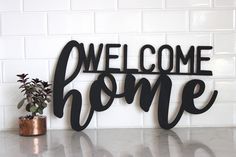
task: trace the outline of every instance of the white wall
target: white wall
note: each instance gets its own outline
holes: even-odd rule
[[[211,61],[206,64],[203,68],[213,70],[213,77],[201,77],[206,83],[206,91],[202,97],[197,100],[198,105],[204,104],[209,93],[215,89],[220,92],[215,103],[209,111],[200,115],[192,115],[185,113],[177,126],[180,127],[190,127],[199,126],[203,127],[214,126],[236,126],[236,74],[235,67],[236,45],[235,22],[235,14],[236,0],[0,0],[0,130],[17,128],[17,117],[23,114],[23,111],[18,111],[16,105],[22,97],[18,89],[16,74],[23,73],[28,73],[33,77],[38,77],[42,79],[52,81],[53,79],[53,71],[58,56],[62,48],[69,40],[74,39],[80,42],[89,43],[115,43],[113,42],[126,43],[129,45],[129,64],[133,67],[137,66],[138,49],[144,44],[151,44],[157,47],[163,44],[167,43],[173,46],[178,44],[186,49],[191,45],[212,45],[215,49],[205,54],[211,57]],[[109,110],[94,115],[89,128],[152,127],[158,127],[156,116],[156,106],[152,105],[151,111],[145,113],[139,109],[136,100],[133,104],[127,105],[123,99],[117,99]],[[181,94],[180,90],[187,81],[197,77],[179,76],[172,76],[173,86],[170,111],[173,112],[179,104]],[[66,116],[62,119],[55,118],[52,112],[52,107],[49,107],[46,114],[48,117],[48,127],[52,129],[59,129],[70,128],[69,121],[69,106],[65,110]],[[88,84],[95,79],[95,75],[89,74],[81,74],[67,89],[75,88],[81,90],[85,97]],[[122,87],[123,77],[117,76],[120,88]],[[71,65],[76,60],[76,56],[72,56]],[[119,63],[113,62],[113,66],[119,67]],[[153,82],[155,77],[147,76]],[[84,98],[84,105],[87,104],[87,98]]]

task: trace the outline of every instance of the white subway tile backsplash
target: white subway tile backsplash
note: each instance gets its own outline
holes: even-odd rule
[[[70,108],[71,110],[69,103],[70,102],[67,102],[64,109],[64,113],[62,118],[60,118],[56,117],[53,113],[51,116],[51,124],[50,128],[53,129],[69,129],[71,128],[70,123]]]
[[[0,84],[2,81],[2,62],[0,62]]]
[[[214,52],[217,54],[235,54],[236,52],[236,34],[234,33],[218,33],[214,34]]]
[[[141,28],[141,13],[138,11],[118,11],[114,12],[114,11],[112,12],[97,12],[95,16],[95,31],[98,33],[109,33],[128,32],[140,32]]]
[[[193,31],[212,31],[229,30],[233,30],[235,25],[234,22],[235,21],[234,10],[194,10],[196,11],[191,11],[190,18],[190,30]]]
[[[153,101],[151,105],[148,112],[141,111],[143,112],[143,127],[146,128],[160,128],[160,126],[158,120],[158,106],[157,101]]]
[[[210,61],[202,62],[202,69],[205,70],[211,70],[213,74],[213,77],[220,78],[226,78],[235,77],[235,57],[231,56],[218,56],[214,57],[211,57]]]
[[[160,128],[160,125],[158,121],[158,106],[163,104],[159,104],[156,102],[154,103],[152,103],[152,104],[149,111],[148,112],[144,112],[144,118],[143,116],[144,126],[142,127],[147,128]],[[168,119],[170,124],[176,117],[177,112],[178,113],[181,102],[177,102],[173,103],[170,103],[169,106]],[[185,112],[184,113],[176,126],[177,127],[189,127],[190,125],[190,114],[189,114]]]
[[[173,121],[176,117],[179,111],[179,109],[181,105],[181,103],[179,102],[177,103],[170,103],[168,117],[169,123],[173,122]],[[184,112],[179,121],[177,125],[175,126],[178,127],[189,127],[190,125],[190,114],[186,112]]]
[[[128,46],[128,50],[127,55],[132,57],[136,57],[139,56],[140,52],[140,50],[144,45],[149,44],[155,47],[157,51],[160,46],[165,44],[165,35],[163,34],[149,34],[145,35],[135,34],[122,34],[119,36],[119,40],[122,45],[125,44],[129,45]],[[152,55],[148,53],[148,55],[146,56],[152,57]]]
[[[134,104],[123,104],[117,105],[113,104],[110,108],[103,112],[100,112],[96,115],[98,115],[98,124],[98,128],[141,128],[142,126],[142,112],[140,108]]]
[[[55,35],[56,34],[72,34],[89,33],[93,33],[94,29],[94,20],[93,13],[91,12],[78,12],[68,13],[61,12],[57,13],[49,13],[48,16],[48,28],[49,34]]]
[[[2,106],[0,106],[0,130],[4,129],[4,107]]]
[[[33,37],[26,37],[25,39],[25,43],[26,49],[25,47],[26,54],[26,58],[45,58],[43,59],[50,58],[58,58],[64,46],[70,41],[70,37],[35,37],[31,36]]]
[[[69,0],[24,0],[24,10],[27,11],[43,11],[60,10],[68,10],[70,6],[69,4]]]
[[[116,0],[98,0],[100,1],[94,0],[85,0],[87,1],[81,0],[71,0],[72,11],[73,10],[100,10],[111,9],[115,9],[116,7]]]
[[[219,94],[218,93],[217,101],[222,102],[236,101],[236,81],[234,80],[219,80],[218,82],[218,79],[215,83],[215,90],[218,90]]]
[[[18,119],[20,116],[24,116],[28,114],[22,109],[17,110],[19,109],[17,109],[16,105],[12,106],[5,106],[4,112],[5,112],[4,122],[4,126],[6,130],[13,129],[17,129],[19,128]]]
[[[119,8],[162,8],[164,1],[162,0],[128,0],[130,1],[122,0],[118,0],[119,6],[118,4]]]
[[[0,92],[1,96],[6,98],[8,99],[0,99],[0,106],[8,106],[13,105],[17,106],[18,102],[23,99],[23,93],[22,95],[19,89],[20,83],[18,84],[4,84],[0,85]]]
[[[191,115],[191,126],[196,127],[211,127],[215,126],[222,127],[231,126],[233,123],[233,117],[234,113],[233,109],[234,107],[234,103],[229,103],[223,102],[225,103],[214,103],[212,107],[207,111],[201,114],[195,115]]]
[[[4,61],[3,66],[3,82],[16,82],[18,78],[16,76],[17,74],[28,73],[31,78],[38,78],[42,80],[47,81],[48,79],[48,62],[44,60],[12,60],[8,61]]]
[[[176,48],[177,45],[180,45],[182,50],[184,54],[187,54],[188,50],[189,50],[190,46],[196,46],[194,47],[201,46],[207,46],[211,45],[211,37],[209,33],[184,33],[186,34],[180,33],[168,33],[166,39],[167,37],[167,44],[171,45],[174,48]]]
[[[24,38],[22,37],[0,37],[0,59],[23,59],[24,57]]]
[[[86,55],[88,52],[89,46],[92,42],[94,45],[95,53],[97,53],[98,48],[100,44],[103,44],[103,48],[101,56],[101,59],[105,58],[105,45],[109,43],[118,43],[118,35],[112,34],[98,34],[94,35],[82,35],[72,36],[72,40],[76,40],[77,42],[82,43],[84,44],[84,48],[86,52],[85,51]],[[78,54],[77,51],[74,51],[73,57],[76,58],[78,58]],[[122,52],[121,48],[117,48],[116,50],[115,48],[115,52],[120,53]],[[101,64],[98,65],[101,66]]]
[[[180,8],[187,7],[209,7],[210,5],[210,0],[166,0],[166,4],[167,8],[171,8],[180,7]]]
[[[47,29],[46,26],[46,14],[42,13],[4,13],[6,14],[2,14],[2,34],[5,35],[38,35],[45,34]]]
[[[235,7],[236,5],[236,0],[214,0],[214,6],[217,7]]]
[[[0,0],[0,11],[18,11],[22,10],[21,3],[22,3],[21,0],[6,0],[8,1],[4,0]]]
[[[185,11],[144,11],[143,14],[143,31],[146,32],[156,32],[165,31],[163,32],[170,31],[187,31],[188,29],[188,13]]]
[[[80,70],[80,72],[77,76],[73,81],[88,82],[94,81],[98,76],[98,74],[87,73],[83,73],[83,66]],[[69,61],[68,62],[66,73],[65,77],[67,78],[72,75],[77,65],[77,58],[73,59],[75,58],[70,57]],[[50,60],[49,63],[49,81],[52,82],[53,82],[55,71],[57,64],[57,60]]]

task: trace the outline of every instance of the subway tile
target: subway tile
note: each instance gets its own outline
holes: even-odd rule
[[[158,105],[157,101],[154,100],[151,105],[148,112],[141,111],[143,112],[143,127],[146,128],[160,128],[159,122],[158,119]],[[157,99],[159,98],[154,98]]]
[[[231,78],[235,76],[235,57],[231,56],[213,56],[215,57],[210,57],[210,60],[208,61],[202,62],[201,66],[202,66],[201,70],[211,70],[214,78]]]
[[[217,80],[215,83],[215,90],[218,90],[218,95],[216,100],[220,102],[225,102],[236,101],[236,81],[234,80]]]
[[[54,115],[51,115],[51,129],[70,129],[71,127],[71,118],[70,120],[71,112],[71,100],[70,100],[66,102],[64,110],[64,114],[62,118],[59,118]],[[87,115],[89,112],[89,108],[86,104],[82,106],[80,118],[80,123],[82,126],[87,119]],[[96,112],[94,112],[94,114],[88,126],[87,125],[87,129],[96,128]]]
[[[163,104],[153,103],[151,106],[149,111],[148,112],[144,112],[144,128],[160,128],[160,125],[158,119],[158,106]],[[170,123],[175,119],[177,114],[178,114],[179,108],[181,104],[181,102],[174,102],[176,103],[171,103],[169,104],[168,119],[169,123]],[[190,125],[190,115],[188,113],[184,112],[181,118],[175,127],[189,127]]]
[[[59,118],[54,115],[53,106],[50,106],[50,120],[51,122],[50,129],[69,129],[71,128],[70,121],[71,105],[71,103],[72,99],[70,98],[66,101],[63,111],[63,117],[61,118]],[[72,84],[68,84],[70,85],[65,86],[64,90],[64,94],[68,93],[72,88]],[[52,103],[51,105],[53,105]]]
[[[3,82],[16,82],[18,78],[16,76],[17,74],[28,73],[30,78],[38,78],[43,80],[46,81],[48,80],[48,62],[43,60],[11,60],[7,61],[4,61],[3,66]]]
[[[90,73],[83,73],[83,65],[82,68],[81,68],[79,73],[72,82],[75,81],[82,82],[86,82],[91,81],[89,82],[96,80],[96,79],[98,76],[98,74]],[[67,68],[66,66],[66,71],[65,78],[67,78],[72,75],[75,70],[75,69],[77,65],[77,61],[78,59],[70,57],[68,63]],[[49,63],[49,81],[52,82],[53,82],[54,77],[55,73],[56,65],[57,67],[57,61],[59,60],[50,60]]]
[[[128,50],[127,55],[131,57],[138,57],[140,54],[140,50],[142,47],[143,46],[147,44],[154,46],[156,50],[157,52],[157,50],[160,46],[165,44],[165,35],[163,34],[149,34],[145,35],[135,34],[122,34],[119,36],[119,40],[122,45],[127,44],[128,46]],[[149,54],[147,56],[151,57],[153,55]]]
[[[184,33],[168,33],[167,36],[167,44],[171,45],[174,49],[177,45],[180,45],[183,52],[183,54],[185,54],[186,55],[191,45],[192,46],[196,46],[194,47],[201,46],[210,46],[211,44],[211,38],[209,33],[188,33],[182,34]]]
[[[71,128],[70,123],[70,109],[71,111],[70,105],[67,105],[71,102],[67,102],[64,108],[63,115],[63,117],[61,118],[56,117],[53,113],[50,118],[51,120],[51,125],[50,129],[69,129]]]
[[[235,7],[236,5],[236,0],[214,0],[214,6],[217,7]]]
[[[2,62],[0,62],[0,82],[2,82]]]
[[[6,0],[8,1],[4,0],[0,0],[0,11],[18,11],[22,10],[21,5],[22,1],[21,3],[21,0]]]
[[[102,44],[103,44],[103,48],[101,56],[101,59],[105,58],[105,45],[107,44],[114,43],[118,43],[118,36],[114,34],[99,34],[94,35],[82,35],[72,36],[72,40],[76,40],[77,42],[85,44],[84,45],[85,53],[88,54],[89,45],[92,44],[94,44],[95,54],[98,52],[99,45]],[[114,51],[117,53],[121,53],[122,51],[122,49],[120,48],[118,48]],[[76,58],[78,58],[77,52],[75,50],[73,53],[73,57]]]
[[[72,11],[73,10],[98,10],[115,9],[116,7],[116,1],[114,0],[98,0],[100,1],[94,0],[85,0],[87,1],[79,0],[71,0]]]
[[[235,128],[236,124],[236,105],[234,103],[234,123],[233,125]],[[236,139],[236,130],[235,132],[234,139]],[[236,146],[236,145],[235,144],[235,146]]]
[[[89,33],[93,33],[94,29],[93,14],[92,12],[77,12],[69,13],[59,12],[57,13],[49,13],[48,16],[48,28],[49,34],[72,34]]]
[[[188,13],[185,11],[144,11],[143,14],[143,31],[146,32],[151,32],[168,31],[187,31],[188,29]]]
[[[0,94],[1,94],[3,98],[1,99],[0,100],[0,107],[1,105],[4,106],[8,106],[12,105],[17,106],[18,102],[20,102],[23,98],[23,93],[22,95],[20,88],[19,90],[20,83],[16,84],[15,83],[13,84],[1,84],[0,87]]]
[[[0,40],[0,59],[20,59],[24,58],[24,41],[23,37],[1,37]]]
[[[16,105],[12,106],[5,106],[5,111],[4,109],[5,114],[3,115],[5,115],[4,120],[4,129],[8,130],[17,129],[19,128],[18,122],[18,118],[21,116],[23,116],[27,115],[27,112],[23,109],[18,110],[16,106]]]
[[[191,126],[194,127],[228,127],[233,125],[233,108],[234,104],[232,103],[227,103],[223,102],[225,103],[214,103],[212,107],[207,111],[201,114],[193,115],[191,115]]]
[[[101,112],[98,113],[98,128],[138,128],[142,127],[142,112],[140,108],[133,104],[129,104],[121,105],[123,104],[118,105],[114,105],[114,103],[110,108],[105,111]]]
[[[130,1],[122,0],[117,1],[119,2],[118,4],[119,8],[162,8],[164,1],[162,0],[128,0]]]
[[[70,8],[69,1],[70,0],[24,0],[24,10],[27,11],[43,11],[60,10],[68,10]]]
[[[2,34],[5,35],[34,35],[45,34],[47,29],[46,26],[46,14],[42,13],[4,13],[6,14],[2,14]]]
[[[167,8],[173,8],[177,7],[181,8],[186,7],[209,7],[210,5],[210,0],[166,0],[166,4]]]
[[[43,112],[42,116],[46,116],[46,119],[47,129],[50,129],[51,121],[51,114],[50,116],[51,112],[50,114],[50,109],[52,105],[50,102],[47,106],[48,107],[44,109]]]
[[[84,106],[89,106],[85,104],[89,104],[91,102],[89,101],[90,87],[92,82],[75,82],[74,85],[74,89],[78,90],[81,94],[82,98],[82,104],[83,102],[82,106],[83,104],[82,108]]]
[[[177,102],[179,103],[170,103],[169,109],[168,118],[169,123],[173,122],[173,121],[176,117],[179,111],[180,105],[181,107],[181,102]],[[176,125],[175,127],[189,127],[190,125],[190,114],[186,112],[184,112],[179,121]]]
[[[97,12],[95,16],[95,29],[97,33],[109,33],[128,32],[140,32],[141,28],[141,13],[138,11],[117,11],[115,12]]]
[[[228,30],[233,30],[234,28],[234,11],[232,10],[205,10],[203,11],[197,10],[193,11],[192,11],[190,15],[190,30],[193,31],[211,31]]]
[[[235,54],[236,52],[236,34],[234,33],[218,33],[214,34],[214,52],[217,54]]]
[[[4,107],[2,106],[0,106],[0,130],[3,130],[4,128]]]
[[[70,37],[26,37],[25,41],[26,51],[26,58],[58,58],[64,46],[70,41]]]
[[[190,81],[195,79],[199,79],[204,82],[205,86],[205,88],[203,92],[199,97],[195,98],[194,97],[194,102],[195,102],[199,105],[201,106],[196,106],[197,108],[201,108],[206,104],[207,104],[212,96],[213,93],[215,89],[214,86],[214,79],[208,76],[190,76],[189,82]],[[186,83],[188,82],[186,79]],[[197,86],[196,89],[198,88]]]

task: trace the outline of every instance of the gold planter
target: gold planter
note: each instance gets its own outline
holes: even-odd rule
[[[23,117],[19,117],[19,135],[24,136],[34,136],[46,134],[46,129],[47,131],[46,125],[47,127],[46,122],[46,117],[44,116],[33,116],[35,117],[31,119]]]

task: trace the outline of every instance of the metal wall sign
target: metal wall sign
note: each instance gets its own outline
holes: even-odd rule
[[[168,75],[196,75],[211,76],[213,71],[201,69],[202,62],[209,61],[210,57],[203,57],[202,51],[207,50],[211,50],[213,46],[191,46],[185,56],[180,46],[172,47],[169,45],[162,45],[157,50],[151,45],[145,45],[140,48],[139,57],[139,69],[131,69],[127,68],[127,63],[128,45],[115,44],[101,44],[96,48],[97,52],[95,53],[94,44],[90,44],[88,52],[86,53],[83,43],[72,40],[65,45],[59,57],[55,71],[53,90],[53,109],[55,116],[60,118],[63,117],[63,110],[66,102],[69,97],[72,97],[71,116],[71,127],[75,130],[80,131],[86,128],[90,122],[95,110],[99,112],[107,110],[112,104],[115,98],[124,98],[128,105],[132,103],[138,90],[140,90],[140,99],[139,104],[143,111],[148,112],[156,93],[160,88],[158,106],[158,121],[161,127],[165,129],[171,129],[176,125],[185,111],[192,114],[200,114],[205,112],[211,108],[217,97],[218,91],[214,90],[208,101],[203,108],[200,109],[195,106],[194,100],[202,95],[205,89],[205,84],[203,80],[197,79],[193,79],[185,83],[182,94],[181,105],[176,117],[172,122],[168,122],[168,117],[170,98],[172,86],[172,81]],[[99,75],[97,79],[92,84],[89,90],[90,110],[87,118],[84,124],[80,124],[82,103],[82,97],[80,91],[75,89],[71,90],[64,95],[64,89],[80,72],[87,73],[98,73]],[[78,58],[78,62],[74,71],[68,78],[65,77],[68,60],[73,48],[77,48]],[[122,68],[111,68],[109,63],[113,60],[118,58],[118,55],[111,55],[111,49],[116,49],[118,48],[122,49],[123,55],[123,64]],[[117,92],[117,83],[113,74],[125,74],[124,86],[122,94]],[[156,75],[157,77],[155,84],[152,86],[147,78],[142,78],[136,81],[135,74]],[[150,64],[147,68],[144,57],[149,54],[153,54],[156,54],[158,59],[157,64]],[[105,52],[105,66],[104,70],[98,70],[98,65],[101,59],[102,52]],[[168,67],[163,67],[162,62],[162,55],[168,52]],[[189,65],[189,69],[187,73],[180,72],[181,68],[180,64]],[[109,99],[104,105],[101,99],[102,92],[109,96]],[[111,87],[108,87],[105,82],[105,79],[111,81]]]

